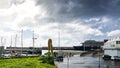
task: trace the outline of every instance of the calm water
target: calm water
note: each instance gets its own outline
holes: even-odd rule
[[[84,51],[80,51],[72,50],[62,50],[62,52],[71,52],[80,53]],[[47,50],[42,50],[42,55],[43,55],[49,51]],[[53,50],[53,52],[58,52],[60,50]]]
[[[81,57],[79,56],[81,55],[74,55],[74,56],[67,58],[65,57],[63,62],[56,62],[56,63],[58,66],[58,68],[99,68],[98,65],[99,67],[99,63],[100,64],[100,68],[108,68],[106,67],[109,66],[109,68],[120,68],[120,61],[113,61],[109,60],[107,61],[103,60],[100,56],[100,60],[99,62],[99,57],[97,56],[93,57],[90,55],[85,56]],[[47,50],[42,50],[42,55],[47,52],[49,51]],[[54,50],[54,52],[58,51],[59,50]]]
[[[100,62],[100,67],[101,68],[107,68],[108,65],[109,67],[110,68],[119,68],[120,66],[120,61],[114,61],[108,60],[110,61],[104,61],[100,56],[100,61],[99,61],[99,57],[95,57],[89,56],[80,57],[79,55],[74,55],[74,56],[69,58],[68,60],[68,58],[64,58],[64,61],[62,62],[56,62],[58,66],[58,68],[100,68],[99,67],[98,67]]]

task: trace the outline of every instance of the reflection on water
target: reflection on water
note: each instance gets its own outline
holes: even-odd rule
[[[69,61],[68,60],[67,58],[64,58],[64,61],[60,63],[56,63],[58,64],[58,68],[68,68],[68,64],[69,66],[69,68],[99,68],[98,65],[99,67],[99,62],[100,64],[100,68],[106,68],[108,65],[109,67],[110,68],[116,68],[120,67],[119,63],[120,65],[120,61],[112,61],[108,60],[110,61],[105,61],[101,58],[100,57],[100,62],[99,61],[99,57],[94,57],[88,56],[80,57],[79,55],[75,55],[75,56],[69,58]],[[69,64],[67,63],[69,62]]]
[[[75,55],[71,57],[69,57],[69,59],[65,57],[63,62],[56,62],[56,63],[58,66],[58,68],[99,68],[99,64],[100,64],[100,68],[108,68],[109,65],[109,68],[120,68],[120,61],[110,61],[112,60],[104,61],[100,56],[100,60],[99,62],[99,57],[97,56],[93,57],[90,55],[80,57],[80,55]],[[49,51],[47,50],[42,50],[42,55],[47,52]],[[57,52],[57,50],[53,50],[56,52]]]

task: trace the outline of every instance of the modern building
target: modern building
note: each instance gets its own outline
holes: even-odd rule
[[[102,41],[88,40],[87,40],[81,44],[86,47],[99,47],[104,45],[104,42]]]
[[[104,45],[104,41],[100,41],[90,40],[86,40],[86,41],[82,43],[81,42],[82,46],[74,46],[74,49],[77,50],[88,50],[86,51],[90,50],[94,50],[102,48],[100,47]]]

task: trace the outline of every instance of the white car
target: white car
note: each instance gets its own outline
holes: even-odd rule
[[[120,57],[118,56],[112,56],[111,59],[114,60],[120,60]]]

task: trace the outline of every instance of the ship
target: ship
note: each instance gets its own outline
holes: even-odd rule
[[[114,38],[116,39],[111,39],[106,42],[103,47],[104,52],[103,59],[107,56],[110,56],[110,59],[115,60],[120,60],[120,38]]]

